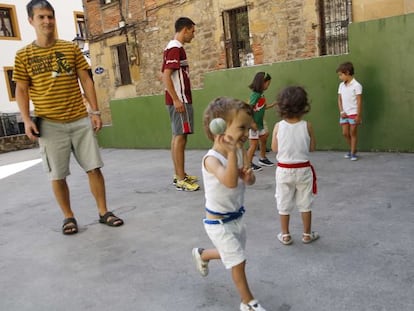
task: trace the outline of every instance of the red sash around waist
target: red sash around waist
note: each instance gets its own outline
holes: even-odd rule
[[[296,163],[288,164],[282,163],[278,163],[277,166],[284,168],[299,168],[310,167],[313,175],[313,185],[312,190],[313,194],[317,194],[317,181],[316,174],[314,168],[309,161],[308,162]]]

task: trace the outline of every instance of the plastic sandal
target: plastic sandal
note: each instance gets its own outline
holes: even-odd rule
[[[309,233],[303,233],[302,241],[304,244],[308,244],[311,243],[319,238],[319,234],[316,232],[312,231],[309,235]]]
[[[290,234],[289,233],[283,234],[284,233],[279,233],[277,236],[278,239],[281,243],[285,245],[289,245],[292,244],[293,241]],[[287,238],[289,239],[286,239]]]

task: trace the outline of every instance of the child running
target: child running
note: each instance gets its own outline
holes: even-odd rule
[[[264,126],[264,120],[265,110],[275,106],[275,104],[267,105],[263,92],[268,89],[271,81],[271,77],[268,73],[262,72],[258,72],[249,86],[253,93],[250,96],[249,103],[253,108],[253,116],[254,122],[249,132],[249,141],[250,145],[247,154],[249,162],[254,171],[261,171],[263,166],[272,166],[275,164],[266,157],[266,145],[269,134],[267,127]],[[253,161],[254,154],[257,148],[259,140],[260,142],[260,157],[258,161],[259,165],[256,165]]]
[[[312,166],[309,161],[309,152],[315,150],[315,142],[313,130],[310,122],[302,120],[303,115],[309,112],[310,108],[306,92],[302,87],[294,86],[290,86],[281,91],[277,100],[277,105],[280,116],[283,120],[275,124],[272,137],[272,150],[277,153],[276,186],[275,195],[277,207],[280,216],[281,230],[277,237],[280,242],[285,245],[290,245],[293,241],[289,229],[289,225],[290,215],[295,205],[301,213],[303,225],[302,243],[311,243],[319,238],[319,233],[311,231],[311,207],[316,189],[316,176]]]
[[[358,160],[357,151],[358,131],[357,130],[362,120],[362,86],[354,77],[354,67],[351,62],[347,62],[340,65],[339,66],[336,71],[341,81],[338,90],[338,106],[340,114],[340,118],[339,122],[342,128],[342,133],[350,149],[348,153],[344,157],[353,161]]]
[[[252,122],[252,108],[245,102],[231,98],[221,97],[214,100],[209,104],[204,113],[204,127],[207,137],[214,142],[212,147],[202,159],[202,173],[205,190],[205,204],[206,216],[204,220],[204,227],[215,248],[210,249],[194,248],[192,254],[197,269],[203,277],[208,275],[208,261],[220,258],[226,269],[231,269],[233,281],[241,297],[240,311],[266,311],[252,295],[248,285],[245,272],[246,258],[245,250],[246,236],[245,226],[243,221],[245,185],[251,185],[255,183],[255,176],[246,157],[246,152],[242,145],[248,140],[248,132]],[[225,132],[214,135],[210,129],[209,124],[215,118],[221,118],[225,120],[226,126]]]

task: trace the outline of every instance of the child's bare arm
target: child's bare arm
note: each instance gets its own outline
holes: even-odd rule
[[[228,158],[227,166],[225,168],[222,164],[217,158],[209,156],[210,157],[206,157],[204,164],[207,171],[211,173],[225,186],[229,188],[233,188],[237,187],[238,178],[239,174],[237,165],[232,164],[237,162],[237,158],[235,162],[233,159],[238,157],[234,156],[234,157],[229,153]]]
[[[272,135],[271,148],[273,152],[278,152],[278,146],[277,135],[279,123],[276,123],[274,127]]]
[[[274,102],[270,104],[266,104],[266,108],[264,109],[269,109],[275,106],[276,104],[276,102]]]
[[[346,115],[344,111],[343,110],[342,99],[341,94],[338,94],[338,107],[340,114],[341,117],[346,117]]]
[[[251,185],[255,183],[256,179],[247,156],[247,154],[246,149],[244,149],[241,145],[241,149],[243,153],[243,166],[240,170],[240,178],[244,181],[246,185]]]
[[[307,122],[307,127],[310,138],[310,146],[309,151],[311,152],[315,151],[316,145],[316,143],[313,128],[311,123],[309,122]]]
[[[207,171],[211,173],[224,185],[229,188],[234,188],[238,186],[239,171],[237,157],[237,147],[236,143],[231,136],[227,135],[217,135],[214,142],[227,150],[227,167],[223,166],[221,162],[217,158],[213,157],[206,157],[204,164]]]
[[[356,120],[357,124],[360,124],[362,119],[362,94],[358,94],[356,97],[357,101],[357,118]]]

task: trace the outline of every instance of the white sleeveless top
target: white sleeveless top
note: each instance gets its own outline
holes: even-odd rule
[[[211,148],[203,158],[202,163],[202,172],[205,194],[205,201],[206,199],[205,207],[210,210],[215,212],[222,213],[237,212],[244,203],[245,183],[240,179],[236,188],[229,188],[220,183],[218,179],[212,174],[206,170],[204,163],[206,157],[211,156],[217,158],[225,167],[227,164],[227,160],[223,155],[212,149]],[[242,149],[241,149],[237,151],[238,167],[242,169],[243,161]]]
[[[279,122],[277,137],[278,143],[278,150],[276,158],[278,162],[288,164],[296,163],[300,163],[309,161],[310,136],[307,127],[307,122],[303,120],[292,124],[283,120]]]

